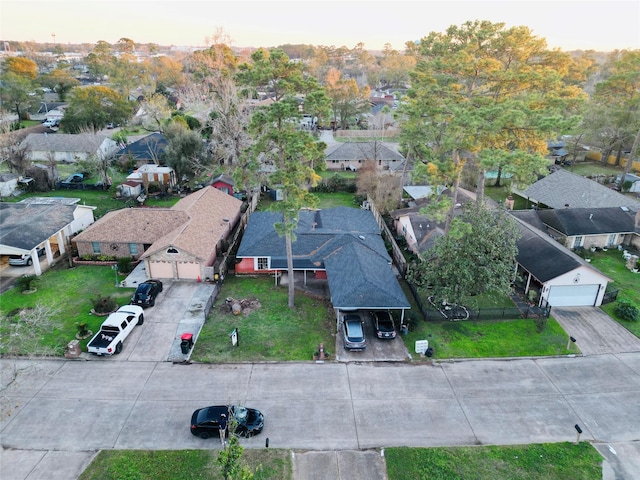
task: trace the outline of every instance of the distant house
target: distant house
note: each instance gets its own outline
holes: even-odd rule
[[[372,309],[395,309],[404,312],[410,305],[391,267],[392,262],[381,236],[379,227],[371,211],[344,207],[337,207],[324,210],[310,211],[300,211],[298,225],[295,233],[297,240],[292,244],[294,271],[303,273],[306,280],[308,274],[317,279],[327,279],[331,300],[338,319],[339,310]],[[281,215],[276,212],[254,212],[249,219],[242,241],[236,255],[238,261],[235,267],[236,274],[270,274],[278,277],[287,273],[287,258],[285,240],[275,231],[274,224],[281,220]]]
[[[145,186],[152,184],[154,184],[163,188],[170,188],[178,184],[175,171],[172,167],[155,165],[156,164],[144,164],[127,176],[127,181],[132,182],[137,182]]]
[[[524,290],[526,295],[532,290],[536,292],[538,306],[601,306],[608,282],[613,281],[580,257],[553,239],[546,233],[532,225],[535,220],[530,223],[523,221],[521,217],[510,212],[516,220],[520,231],[520,237],[517,242],[518,252],[516,259],[518,265],[516,276],[516,285]],[[534,212],[524,211],[525,215],[530,215]]]
[[[148,277],[182,279],[213,278],[215,267],[221,256],[227,251],[229,238],[239,221],[243,202],[214,188],[203,188],[181,199],[172,208],[127,208],[107,213],[92,226],[73,238],[80,256],[103,254],[118,257],[130,257],[144,261]]]
[[[637,223],[636,214],[625,207],[611,207],[609,208],[580,208],[552,209],[529,211],[517,211],[511,212],[514,216],[546,232],[556,240],[571,249],[582,248],[615,248],[620,245],[636,247],[640,246],[640,228]]]
[[[405,187],[405,191],[409,192],[419,197],[415,200],[411,200],[408,207],[391,211],[390,216],[394,222],[395,232],[397,236],[404,238],[410,251],[421,257],[433,247],[437,239],[444,236],[445,225],[436,221],[428,215],[420,212],[431,200],[430,196],[432,188],[428,186],[420,187]],[[458,187],[458,203],[454,213],[461,213],[462,205],[470,201],[475,201],[476,197],[474,193]],[[441,193],[450,196],[451,192],[446,190]]]
[[[211,180],[211,186],[220,190],[230,195],[234,195],[234,186],[235,182],[234,182],[233,178],[227,175],[222,174],[217,176]]]
[[[397,170],[403,168],[405,160],[403,156],[386,146],[381,142],[348,142],[342,144],[336,148],[332,147],[326,151],[325,162],[327,170],[349,170],[356,171],[362,168],[365,162],[369,160],[374,162],[379,169],[390,170]]]
[[[624,195],[594,181],[561,169],[539,180],[521,192],[515,191],[514,193],[524,198],[529,202],[543,208],[547,207],[556,209],[569,208],[594,208],[617,207],[626,207],[633,211],[640,209],[640,201]]]
[[[138,165],[147,164],[151,164],[162,165],[164,152],[168,144],[165,136],[161,133],[155,132],[136,141],[128,145],[117,153],[119,157],[128,157],[134,160]]]
[[[118,149],[117,143],[104,135],[95,135],[86,133],[80,134],[64,134],[30,133],[21,143],[20,148],[26,149],[28,157],[31,161],[48,161],[53,160],[66,163],[73,163],[93,157],[102,159],[114,156]]]
[[[44,268],[38,255],[33,255],[37,248],[44,247],[49,267],[53,264],[55,258],[64,254],[69,247],[71,236],[90,226],[94,221],[93,211],[95,207],[79,205],[79,199],[59,197],[31,197],[16,203],[10,203],[0,202],[0,255],[4,257],[12,255],[32,254],[35,275],[41,275]]]

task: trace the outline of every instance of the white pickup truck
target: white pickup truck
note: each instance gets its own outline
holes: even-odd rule
[[[89,353],[93,353],[97,355],[108,355],[119,354],[122,350],[124,341],[136,325],[142,325],[144,321],[143,311],[142,307],[134,305],[126,305],[121,307],[115,312],[109,315],[102,325],[99,332],[90,340],[87,347]]]

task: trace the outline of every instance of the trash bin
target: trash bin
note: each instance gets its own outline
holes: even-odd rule
[[[193,334],[189,333],[185,333],[181,335],[181,341],[180,345],[182,353],[184,354],[188,354],[190,350],[193,346]]]

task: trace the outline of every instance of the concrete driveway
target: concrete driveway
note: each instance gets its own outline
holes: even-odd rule
[[[23,480],[42,478],[30,475],[45,463],[67,454],[76,461],[79,472],[98,449],[219,449],[219,444],[192,436],[187,425],[193,410],[208,404],[241,403],[263,410],[266,420],[263,434],[241,441],[246,448],[262,448],[269,437],[271,447],[302,451],[375,451],[388,446],[431,447],[435,446],[513,444],[575,441],[575,423],[583,428],[582,440],[601,445],[618,461],[609,465],[623,479],[640,478],[638,466],[640,419],[640,352],[569,358],[464,361],[431,365],[399,363],[313,363],[188,365],[159,362],[110,362],[1,360],[3,386],[0,432],[3,451],[1,478]],[[329,471],[346,458],[328,455]],[[296,469],[315,464],[311,458],[302,456]],[[351,470],[339,467],[346,476],[330,478],[356,478]],[[20,371],[14,379],[10,378],[15,367]]]
[[[551,316],[556,319],[568,335],[576,338],[576,345],[584,355],[589,355],[611,353],[640,352],[640,339],[634,335],[599,308],[595,307],[552,307]]]

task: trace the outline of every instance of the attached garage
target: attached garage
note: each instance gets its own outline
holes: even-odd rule
[[[178,279],[191,279],[195,280],[201,275],[200,268],[200,264],[193,262],[177,262],[177,273]]]
[[[173,278],[173,266],[171,262],[167,262],[149,261],[149,278]]]
[[[596,284],[594,285],[560,285],[550,286],[549,294],[547,300],[552,307],[569,306],[592,306],[596,303],[600,286]]]

